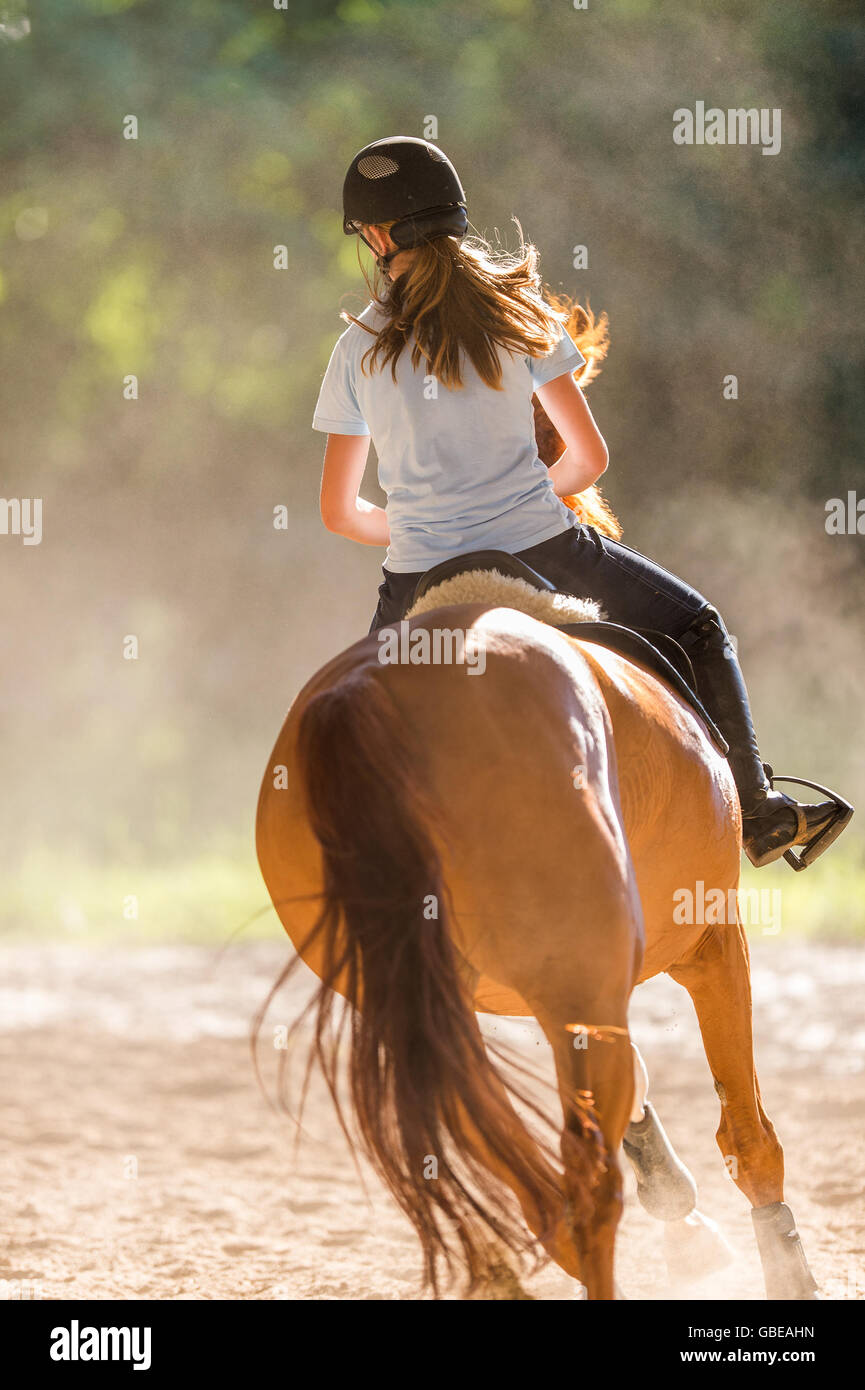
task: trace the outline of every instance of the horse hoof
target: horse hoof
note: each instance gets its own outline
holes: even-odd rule
[[[492,1264],[487,1270],[483,1278],[465,1294],[466,1301],[536,1301],[535,1296],[527,1292],[523,1287],[516,1273],[506,1262]]]
[[[639,1200],[646,1211],[656,1219],[668,1222],[683,1219],[695,1208],[697,1197],[696,1183],[688,1170],[676,1155],[651,1103],[646,1101],[643,1119],[628,1125],[623,1141],[623,1147],[636,1175]]]
[[[690,1282],[714,1273],[728,1265],[734,1258],[734,1252],[715,1221],[705,1216],[696,1209],[682,1220],[666,1223],[664,1230],[665,1256],[670,1283]]]
[[[764,1273],[767,1301],[818,1300],[817,1285],[808,1265],[792,1213],[786,1204],[778,1202],[752,1209],[752,1219]]]

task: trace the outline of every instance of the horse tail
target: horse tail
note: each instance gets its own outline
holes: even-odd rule
[[[521,1190],[521,1204],[549,1217],[562,1205],[561,1190],[543,1151],[516,1118],[504,1086],[487,1055],[452,945],[448,893],[431,827],[436,822],[418,744],[377,673],[361,670],[312,697],[298,721],[297,754],[308,816],[323,855],[323,906],[313,933],[322,982],[315,1000],[315,1040],[310,1057],[320,1061],[346,1135],[335,1056],[341,1030],[332,1028],[333,982],[349,1001],[348,1091],[359,1145],[414,1226],[422,1244],[426,1281],[436,1291],[440,1256],[452,1276],[460,1248],[472,1285],[484,1276],[496,1248],[521,1256],[532,1243],[508,1190],[493,1170],[508,1172]]]

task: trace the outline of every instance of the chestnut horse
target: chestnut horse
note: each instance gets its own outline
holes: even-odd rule
[[[718,1143],[735,1181],[752,1205],[769,1298],[811,1298],[815,1287],[783,1195],[782,1150],[762,1106],[753,1061],[748,950],[738,916],[719,925],[679,922],[682,890],[703,883],[734,903],[739,875],[741,822],[734,779],[697,715],[669,686],[635,662],[520,611],[519,582],[475,573],[467,603],[458,578],[428,593],[408,623],[409,634],[458,633],[483,662],[384,663],[381,633],[366,637],[328,663],[303,689],[286,717],[262,784],[257,817],[257,854],[269,893],[298,954],[319,975],[314,1046],[342,1116],[333,1023],[334,991],[348,1000],[348,1082],[355,1137],[417,1230],[433,1285],[440,1255],[478,1281],[505,1251],[526,1249],[526,1225],[553,1258],[597,1300],[614,1297],[614,1241],[623,1195],[618,1153],[630,1114],[634,1084],[627,1008],[634,985],[664,970],[686,987],[694,1002],[721,1109]],[[535,1017],[552,1049],[562,1106],[559,1163],[512,1103],[509,1086],[484,1045],[474,1011]],[[595,489],[579,498],[585,519],[617,535],[617,524]]]

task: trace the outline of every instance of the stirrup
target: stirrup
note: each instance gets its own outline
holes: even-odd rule
[[[798,784],[818,792],[835,804],[835,813],[832,818],[810,843],[805,844],[797,856],[792,849],[786,850],[783,855],[784,860],[798,873],[808,867],[830,847],[848,824],[854,812],[854,807],[840,795],[822,785],[799,777],[775,774],[769,764],[763,764],[764,768],[773,790],[776,781]]]

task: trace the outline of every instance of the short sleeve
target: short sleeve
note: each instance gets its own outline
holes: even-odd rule
[[[567,332],[562,327],[560,339],[554,348],[544,357],[525,357],[530,371],[533,385],[536,389],[563,375],[572,373],[585,365],[585,359]]]
[[[327,433],[351,435],[369,435],[370,431],[361,411],[354,387],[353,372],[353,356],[348,341],[348,332],[340,337],[334,348],[323,379],[315,409],[312,425],[314,429]]]

